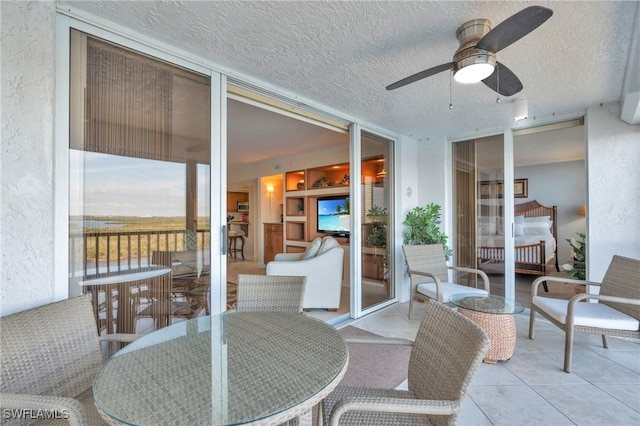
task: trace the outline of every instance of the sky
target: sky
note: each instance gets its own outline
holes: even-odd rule
[[[74,150],[70,151],[70,215],[149,216],[185,216],[186,167],[184,163],[177,163]],[[209,215],[209,177],[208,166],[198,165],[198,213],[200,217]]]

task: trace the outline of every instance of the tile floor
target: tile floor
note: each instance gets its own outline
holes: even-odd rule
[[[510,360],[493,365],[483,363],[474,378],[458,424],[463,425],[592,425],[596,424],[617,425],[640,425],[640,341],[635,339],[608,338],[609,349],[602,348],[600,336],[579,334],[575,338],[572,373],[563,372],[564,333],[541,317],[536,320],[536,340],[528,339],[529,310],[515,316],[517,331],[517,341],[514,355]],[[348,324],[383,335],[414,339],[424,307],[420,302],[416,304],[413,320],[408,320],[408,302],[391,306]],[[406,388],[406,382],[399,387]]]

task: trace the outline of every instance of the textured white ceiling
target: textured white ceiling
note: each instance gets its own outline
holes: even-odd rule
[[[480,129],[502,127],[511,121],[511,101],[523,97],[528,100],[530,118],[583,111],[590,106],[619,100],[627,63],[637,2],[607,1],[600,2],[556,1],[427,1],[347,2],[327,1],[285,2],[105,1],[79,2],[60,1],[59,5],[86,11],[236,71],[380,127],[421,140],[464,134]],[[551,8],[555,14],[541,27],[499,53],[497,58],[517,74],[525,87],[519,94],[496,103],[496,94],[482,84],[464,85],[452,83],[453,109],[449,109],[449,73],[445,72],[394,91],[386,91],[384,86],[419,71],[449,61],[457,47],[455,32],[459,25],[471,19],[486,18],[496,25],[521,9],[534,4]]]

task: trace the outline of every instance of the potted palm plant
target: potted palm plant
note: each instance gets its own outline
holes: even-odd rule
[[[440,230],[441,205],[431,203],[423,207],[417,207],[408,213],[403,223],[405,226],[403,244],[408,245],[442,244],[447,261],[452,254],[452,250],[447,245],[448,236]]]

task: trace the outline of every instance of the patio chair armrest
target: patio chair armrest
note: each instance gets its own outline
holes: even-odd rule
[[[441,280],[435,275],[429,272],[425,271],[415,270],[409,269],[408,271],[409,275],[418,275],[427,277],[431,278],[435,281],[437,285],[441,285]]]
[[[442,285],[441,281],[437,276],[432,273],[424,271],[414,270],[408,270],[409,275],[418,275],[427,277],[432,278],[436,286],[436,292],[437,300],[442,300]],[[413,294],[414,290],[413,285],[411,293]]]
[[[490,292],[490,288],[489,279],[487,275],[484,271],[478,269],[472,268],[463,267],[455,266],[448,266],[448,269],[463,272],[473,273],[480,276],[483,280],[484,288],[487,292]]]
[[[451,415],[460,411],[463,405],[460,401],[430,400],[425,400],[398,398],[374,397],[349,397],[341,400],[334,406],[330,415],[330,426],[338,426],[341,416],[350,411],[386,412],[391,413],[426,414],[437,415]]]
[[[544,282],[556,282],[570,284],[591,285],[595,286],[599,286],[602,284],[595,282],[591,282],[584,280],[582,280],[567,278],[551,276],[542,276],[535,279],[532,284],[531,289],[531,293],[532,297],[537,296],[538,286]]]
[[[589,294],[585,293],[581,293],[574,296],[569,300],[568,307],[568,311],[572,309],[573,305],[583,300],[587,300],[592,299],[611,302],[623,304],[640,305],[640,299],[625,298],[623,297],[604,295]]]
[[[134,341],[143,335],[138,334],[116,333],[114,334],[108,334],[100,336],[99,337],[100,342],[118,342],[129,343]]]
[[[413,341],[407,339],[386,337],[382,336],[378,337],[362,337],[354,336],[352,337],[345,337],[344,339],[346,343],[361,344],[369,344],[392,345],[409,346],[413,346]]]
[[[41,416],[49,416],[58,419],[68,419],[70,426],[79,426],[88,424],[88,420],[83,405],[77,400],[72,398],[55,396],[7,393],[0,393],[0,406],[3,410],[2,411],[3,418],[26,419],[26,420],[45,419]]]

